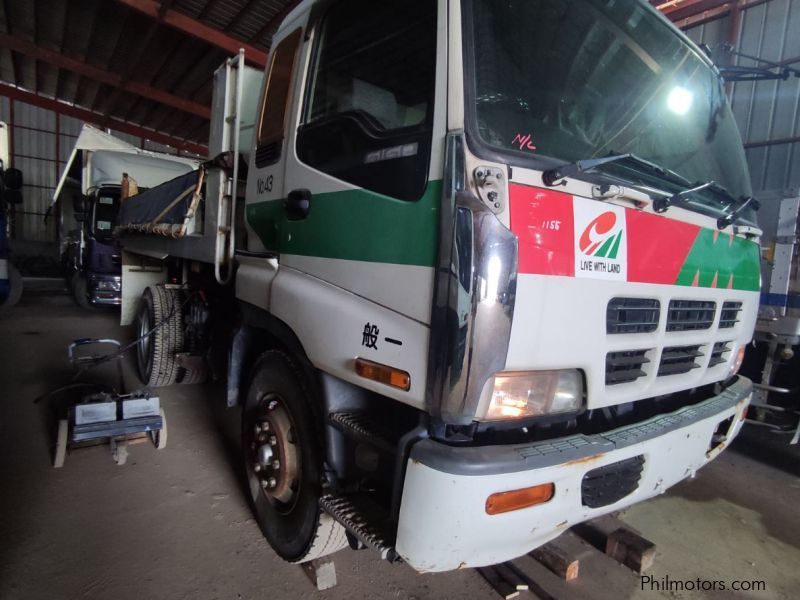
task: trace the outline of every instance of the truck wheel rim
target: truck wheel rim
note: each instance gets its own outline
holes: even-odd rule
[[[249,425],[249,454],[251,469],[259,484],[261,491],[275,508],[282,513],[287,513],[292,510],[299,491],[300,481],[300,460],[299,447],[292,418],[282,398],[275,393],[267,393],[259,399],[258,406]]]

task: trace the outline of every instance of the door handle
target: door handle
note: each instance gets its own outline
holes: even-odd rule
[[[284,206],[288,220],[293,221],[305,219],[309,215],[311,204],[311,192],[307,189],[296,189],[289,192],[285,201]]]

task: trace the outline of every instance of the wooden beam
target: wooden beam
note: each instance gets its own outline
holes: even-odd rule
[[[75,118],[89,123],[100,124],[104,120],[104,115],[67,103],[33,93],[23,89],[2,83],[0,83],[0,95],[12,99]],[[136,136],[144,137],[156,142],[192,152],[205,156],[207,152],[207,147],[195,142],[166,135],[157,131],[135,124],[123,121],[112,117],[106,124],[109,128]]]
[[[210,107],[170,93],[141,82],[131,81],[125,81],[122,76],[88,64],[36,45],[33,43],[16,36],[0,33],[0,46],[29,57],[78,74],[101,83],[120,89],[125,92],[132,93],[183,111],[208,119],[210,118]]]
[[[214,46],[221,48],[231,54],[237,54],[240,48],[244,48],[247,60],[262,67],[267,65],[267,53],[242,40],[230,36],[218,29],[209,26],[186,14],[170,8],[163,10],[161,3],[156,0],[117,0],[117,2],[137,10],[150,17]]]

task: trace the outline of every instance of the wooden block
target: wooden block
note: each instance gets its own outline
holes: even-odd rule
[[[532,551],[530,555],[559,577],[567,582],[576,579],[579,574],[579,560],[565,548],[560,545],[556,539]]]
[[[304,571],[309,578],[319,591],[327,590],[337,585],[335,566],[333,560],[316,559],[301,564]]]
[[[537,597],[541,600],[557,600],[554,596],[548,592],[515,564],[510,562],[504,564],[517,576],[525,583],[529,586],[529,590]]]
[[[529,591],[529,586],[521,580],[521,578],[514,573],[505,563],[502,564],[494,565],[494,569],[498,575],[512,586],[518,591]]]
[[[628,528],[623,527],[616,530],[609,535],[606,542],[606,554],[638,573],[641,574],[651,567],[654,561],[656,549],[655,544]]]
[[[578,524],[572,527],[572,531],[584,540],[601,551],[605,551],[608,536],[613,532],[621,528],[625,528],[635,532],[635,530],[614,516],[608,515]]]
[[[495,567],[478,567],[476,570],[493,588],[498,594],[506,600],[509,600],[518,596],[520,591],[516,589],[516,586],[504,579],[498,572]]]

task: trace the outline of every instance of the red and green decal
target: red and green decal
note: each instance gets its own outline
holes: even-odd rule
[[[511,229],[519,238],[519,273],[575,277],[575,261],[603,259],[622,262],[627,281],[634,282],[758,291],[760,283],[759,270],[760,256],[757,244],[739,237],[661,216],[632,209],[624,209],[624,230],[615,230],[622,214],[618,209],[602,212],[579,231],[575,231],[576,211],[584,212],[594,201],[555,191],[511,183]]]

